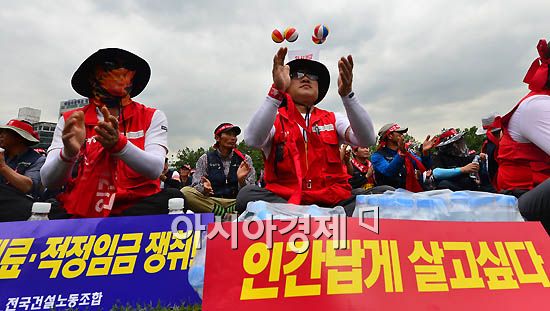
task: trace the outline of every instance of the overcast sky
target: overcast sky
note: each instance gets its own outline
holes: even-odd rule
[[[337,61],[341,55],[353,54],[355,62],[353,89],[373,119],[377,130],[386,123],[395,121],[410,128],[410,133],[418,139],[439,132],[442,127],[468,127],[479,124],[482,116],[491,112],[506,113],[528,90],[522,79],[536,55],[536,45],[539,39],[550,35],[550,1],[342,1],[205,1],[46,1],[0,1],[0,48],[2,59],[0,103],[1,123],[17,116],[18,108],[26,106],[41,109],[43,121],[57,121],[59,101],[80,97],[69,85],[72,74],[84,59],[100,48],[117,47],[136,53],[148,61],[152,69],[151,79],[146,89],[134,100],[165,111],[169,124],[169,148],[174,152],[186,146],[194,148],[213,144],[213,128],[222,122],[231,122],[245,127],[254,110],[262,103],[271,82],[272,56],[281,45],[270,40],[273,28],[296,27],[300,35],[296,42],[284,44],[291,49],[316,48],[310,38],[315,24],[324,23],[331,29],[328,39],[320,48],[320,59],[330,70],[332,79],[329,92],[319,107],[335,111],[344,111],[337,93]]]

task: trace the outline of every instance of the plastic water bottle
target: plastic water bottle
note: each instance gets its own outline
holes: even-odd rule
[[[309,206],[306,213],[312,217],[318,217],[325,216],[325,215],[321,209],[321,208],[315,205],[310,205],[312,206]]]
[[[32,212],[31,217],[27,220],[31,221],[40,220],[49,220],[48,215],[50,211],[51,207],[51,203],[39,202],[34,202],[32,208]]]
[[[480,180],[479,171],[477,172],[470,173],[470,178],[474,179],[474,180],[478,185],[480,184]],[[472,163],[477,163],[479,166],[480,162],[480,156],[478,155],[476,155],[473,160]]]
[[[448,220],[455,221],[473,221],[475,218],[472,210],[470,207],[468,194],[463,191],[458,191],[449,195],[449,199],[451,203],[451,207],[449,209],[449,216]]]
[[[170,198],[168,202],[168,206],[169,214],[184,214],[184,199],[182,198]]]
[[[472,210],[474,217],[473,221],[502,221],[503,212],[505,211],[503,207],[495,204],[495,195],[480,192],[478,193],[470,193],[469,205]]]
[[[418,220],[436,220],[439,218],[435,206],[434,200],[431,198],[418,197],[416,201],[416,214],[414,218]]]

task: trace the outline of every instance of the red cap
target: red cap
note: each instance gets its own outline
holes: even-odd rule
[[[238,135],[241,133],[241,129],[237,126],[230,123],[223,123],[217,126],[214,132],[215,135],[219,135],[224,132],[229,130],[234,129],[235,130],[237,135]]]

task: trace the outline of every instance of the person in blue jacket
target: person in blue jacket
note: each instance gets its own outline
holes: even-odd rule
[[[420,157],[410,150],[407,150],[404,135],[408,130],[408,128],[402,128],[396,123],[390,123],[383,126],[378,132],[379,142],[377,151],[372,155],[371,159],[377,178],[377,185],[387,185],[396,188],[402,188],[415,192],[424,191],[418,177],[431,166],[431,155],[430,151],[434,146],[435,138],[431,139],[429,135],[422,145],[422,156]]]

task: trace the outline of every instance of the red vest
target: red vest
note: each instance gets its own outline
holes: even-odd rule
[[[323,206],[331,206],[351,196],[351,187],[348,182],[349,177],[340,159],[338,136],[336,129],[336,121],[334,113],[314,107],[311,112],[309,125],[306,129],[305,121],[295,106],[290,96],[286,93],[287,105],[279,109],[274,125],[275,133],[272,141],[271,152],[265,160],[265,180],[267,189],[294,204],[315,204]],[[301,134],[304,128],[308,139],[306,143]]]
[[[110,214],[117,215],[139,201],[144,198],[160,192],[160,179],[151,180],[145,177],[136,172],[132,169],[123,161],[116,157],[112,157],[112,167],[116,167],[115,179],[116,195]],[[147,107],[136,102],[133,102],[123,108],[122,112],[123,120],[119,116],[119,129],[120,133],[125,133],[129,143],[130,142],[144,151],[145,138],[146,132],[150,125],[155,109]],[[101,144],[92,139],[96,134],[94,128],[98,122],[96,107],[92,103],[80,109],[85,112],[86,141],[80,152],[80,156],[87,155],[89,163],[98,152],[92,152],[101,148]],[[66,187],[67,191],[59,198],[69,200],[76,199],[70,196],[74,185],[78,183],[82,176],[78,176],[74,179],[71,179]],[[64,113],[64,119],[66,120],[75,110]],[[97,217],[92,213],[83,216],[81,212],[79,217]],[[85,165],[81,161],[78,166]],[[73,215],[72,211],[68,210]]]
[[[498,190],[510,190],[517,189],[530,190],[550,177],[550,156],[542,150],[532,143],[523,143],[515,142],[511,137],[508,131],[508,124],[513,114],[520,105],[528,98],[535,95],[550,95],[550,90],[542,90],[544,91],[531,92],[526,96],[507,114],[504,117],[495,119],[494,127],[501,127],[503,135],[498,145],[498,154],[497,161],[499,165],[497,182]]]

